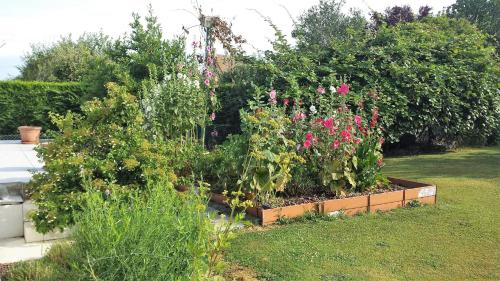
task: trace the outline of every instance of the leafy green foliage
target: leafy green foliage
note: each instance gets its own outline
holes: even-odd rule
[[[167,146],[148,141],[146,131],[143,125],[143,117],[135,97],[127,93],[125,89],[114,84],[109,84],[109,97],[101,101],[96,99],[88,102],[82,107],[82,115],[68,113],[64,116],[53,115],[53,120],[59,131],[54,140],[45,147],[41,147],[37,150],[45,163],[44,172],[35,174],[29,188],[32,198],[40,209],[32,216],[38,231],[43,232],[59,227],[74,225],[74,214],[80,210],[81,199],[80,195],[84,190],[83,180],[88,179],[96,189],[107,189],[111,192],[126,193],[132,190],[143,189],[147,183],[167,178],[172,182],[175,181],[175,175],[170,167]]]
[[[17,134],[17,126],[26,125],[31,125],[42,126],[44,131],[56,128],[50,123],[49,112],[62,114],[69,110],[75,112],[79,112],[80,108],[80,100],[83,93],[82,87],[79,83],[67,82],[62,83],[48,82],[30,82],[15,80],[13,81],[0,81],[0,134]]]
[[[356,108],[359,102],[365,103],[368,114],[375,102],[379,108],[385,137],[389,145],[393,143],[453,146],[473,139],[478,144],[485,144],[498,130],[500,106],[498,89],[499,75],[498,59],[494,54],[494,48],[488,45],[486,36],[466,21],[440,17],[435,18],[427,17],[420,21],[390,26],[383,26],[375,32],[356,33],[342,40],[335,40],[319,52],[302,50],[291,47],[278,30],[273,52],[267,52],[265,57],[251,62],[243,76],[238,73],[234,76],[243,94],[239,97],[243,100],[254,85],[275,89],[281,93],[282,101],[287,98],[292,102],[302,102],[307,109],[312,103],[311,96],[319,85],[338,85],[347,78],[355,94],[346,102]],[[231,105],[222,100],[222,107],[231,110]],[[229,131],[238,131],[238,126],[234,125]],[[237,108],[233,106],[232,117]]]

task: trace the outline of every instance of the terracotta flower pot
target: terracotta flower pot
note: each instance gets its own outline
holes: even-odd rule
[[[40,140],[39,141],[40,133],[42,128],[41,127],[27,126],[19,126],[18,129],[20,133],[21,139],[21,143],[24,144],[39,144]]]

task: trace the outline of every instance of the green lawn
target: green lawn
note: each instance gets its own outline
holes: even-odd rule
[[[500,280],[500,147],[464,149],[451,153],[387,159],[386,175],[432,183],[438,185],[438,205],[409,209],[401,209],[383,214],[366,215],[342,220],[298,223],[257,231],[241,233],[226,255],[226,260],[254,270],[262,280],[428,280]]]

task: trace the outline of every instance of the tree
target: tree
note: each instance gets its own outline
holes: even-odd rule
[[[300,46],[326,46],[330,44],[333,39],[341,39],[347,36],[350,31],[360,31],[364,30],[367,23],[360,10],[355,9],[351,9],[349,14],[342,13],[341,9],[345,2],[344,0],[321,0],[319,4],[312,7],[299,17],[298,21],[291,35],[298,39]]]
[[[458,0],[446,9],[447,16],[458,18],[464,18],[476,25],[483,31],[492,36],[491,39],[497,48],[497,53],[500,49],[500,0]]]
[[[70,35],[63,37],[58,41],[49,45],[37,44],[39,45],[32,45],[32,51],[24,56],[24,64],[18,67],[21,73],[19,78],[23,80],[36,81],[58,82],[69,81],[80,81],[84,75],[88,72],[88,66],[90,62],[103,55],[110,46],[110,41],[108,37],[101,33],[86,33],[74,41]]]

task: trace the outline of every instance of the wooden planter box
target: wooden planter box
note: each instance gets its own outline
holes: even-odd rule
[[[352,216],[360,213],[369,212],[386,211],[405,206],[412,201],[418,201],[422,204],[435,204],[437,200],[437,187],[433,185],[394,178],[388,178],[393,183],[405,187],[404,190],[393,191],[374,194],[357,196],[340,199],[334,199],[318,202],[301,204],[277,208],[265,209],[258,207],[253,207],[246,209],[247,213],[260,219],[261,225],[268,225],[274,223],[282,217],[291,218],[300,217],[307,213],[322,213],[330,215],[335,215],[341,212],[347,215]],[[212,194],[211,201],[221,204],[226,204],[226,197],[220,194]]]

